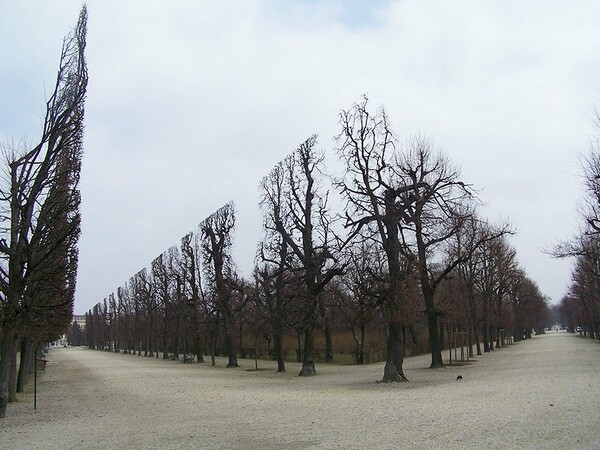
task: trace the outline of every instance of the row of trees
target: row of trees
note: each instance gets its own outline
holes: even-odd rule
[[[228,357],[228,367],[237,366],[238,349],[243,353],[242,337],[253,336],[255,341],[266,335],[279,371],[285,371],[284,340],[293,331],[304,340],[296,352],[302,361],[301,375],[315,375],[315,337],[321,329],[325,336],[325,360],[333,358],[332,332],[344,328],[353,332],[356,362],[364,362],[366,331],[383,325],[386,338],[386,362],[382,381],[406,381],[402,366],[409,333],[414,343],[421,329],[425,331],[432,357],[431,368],[443,367],[444,329],[467,330],[472,351],[489,351],[503,343],[503,337],[526,338],[534,327],[542,332],[549,316],[545,299],[517,263],[515,251],[507,241],[512,232],[507,224],[493,225],[478,216],[476,194],[445,155],[424,138],[416,138],[401,147],[393,133],[384,110],[370,112],[367,97],[341,113],[336,152],[346,169],[338,178],[325,175],[324,154],[317,150],[317,136],[311,136],[263,178],[259,184],[264,236],[259,245],[252,279],[244,279],[237,274],[230,249],[235,222],[235,207],[231,202],[214,213],[181,240],[180,246],[169,249],[87,314],[86,336],[90,347],[168,358],[193,353],[197,362],[203,361],[203,355],[223,351]],[[337,194],[344,205],[337,213],[329,205]]]
[[[574,263],[571,283],[568,294],[559,303],[559,312],[562,322],[571,331],[578,329],[583,333],[595,339],[600,339],[600,136],[591,141],[589,152],[580,156],[580,163],[584,185],[584,194],[579,204],[580,230],[578,234],[569,241],[556,246],[552,253],[559,258],[574,258]],[[600,129],[600,116],[596,115],[596,124]]]
[[[77,243],[80,232],[80,196],[78,188],[82,151],[84,105],[88,79],[85,57],[87,10],[83,7],[76,28],[64,40],[60,59],[57,79],[52,94],[47,101],[41,137],[36,145],[30,148],[20,148],[7,144],[2,147],[3,165],[0,193],[0,327],[1,333],[0,356],[0,419],[5,416],[8,402],[16,399],[16,392],[22,391],[34,363],[36,349],[40,343],[55,340],[65,332],[71,320],[78,258]],[[18,350],[20,350],[20,364],[16,364]]]

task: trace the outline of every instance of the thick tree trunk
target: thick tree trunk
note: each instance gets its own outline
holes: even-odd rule
[[[10,373],[13,355],[16,351],[17,340],[14,329],[7,327],[3,330],[2,339],[0,346],[0,419],[5,417],[9,398],[9,383]]]
[[[27,338],[22,338],[21,341],[20,357],[19,370],[17,380],[17,386],[16,388],[17,392],[23,392],[25,384],[27,384],[30,366],[29,362],[30,356],[30,352],[32,348],[32,344]]]
[[[403,372],[402,366],[403,364],[403,353],[401,335],[401,326],[394,323],[388,324],[387,349],[387,354],[386,363],[384,369],[384,375],[381,381],[385,383],[394,382],[401,382],[408,381]]]
[[[211,333],[210,340],[211,360],[211,365],[214,367],[216,364],[215,356],[216,352],[216,337],[215,333]]]
[[[468,357],[472,359],[474,355],[473,350],[473,326],[471,322],[469,321],[467,325],[467,337]]]
[[[416,345],[418,345],[418,338],[414,325],[410,324],[412,325],[409,325],[409,331],[411,335],[411,339],[413,344]]]
[[[17,384],[17,349],[19,345],[19,340],[18,338],[14,345],[14,350],[11,357],[11,364],[9,378],[9,402],[16,402],[17,400],[16,392]]]
[[[438,317],[434,309],[429,311],[427,313],[431,355],[432,359],[431,361],[430,368],[441,368],[445,367],[443,363],[442,356],[442,347],[439,332],[438,320],[437,319]]]
[[[502,346],[501,337],[501,329],[500,325],[497,325],[496,330],[496,348],[500,348]]]
[[[484,352],[490,352],[490,344],[489,346],[490,338],[489,327],[487,319],[484,318],[483,323],[483,336]]]
[[[365,329],[366,327],[364,321],[361,321],[359,328],[360,333],[360,337],[356,336],[353,326],[352,328],[352,332],[356,345],[356,356],[355,354],[356,363],[360,365],[365,363],[365,355],[364,351],[365,345]]]
[[[233,338],[228,330],[226,330],[225,335],[225,345],[228,356],[228,361],[227,368],[235,367],[239,367],[233,341]]]
[[[162,347],[163,345],[163,350],[162,359],[166,360],[167,358],[168,360],[168,349],[167,338],[167,334],[166,331],[163,335],[163,339],[162,340],[163,342]]]
[[[361,363],[362,364],[366,363],[365,362],[365,342],[366,326],[365,322],[361,322],[360,329],[360,341],[359,352]]]
[[[280,329],[274,330],[274,349],[277,361],[277,372],[286,372],[285,365],[285,360],[283,350],[282,333]]]
[[[314,359],[314,329],[307,329],[304,333],[304,353],[302,363],[302,368],[300,372],[299,371],[299,376],[311,376],[316,374]]]
[[[302,362],[302,357],[301,338],[301,331],[299,330],[297,330],[297,341],[296,360],[298,362]]]
[[[514,342],[518,342],[522,340],[522,329],[518,320],[516,320],[513,329],[513,340]]]
[[[200,334],[197,330],[195,333],[195,351],[198,363],[205,363],[204,358],[202,350],[202,345],[201,336]]]
[[[28,372],[28,366],[27,362],[28,358],[28,341],[26,338],[22,338],[21,343],[20,356],[19,369],[17,379],[17,385],[16,389],[19,393],[23,392],[24,387],[27,383],[26,376]]]
[[[174,360],[179,360],[179,346],[180,348],[179,338],[177,337],[175,337],[173,345],[173,356]]]

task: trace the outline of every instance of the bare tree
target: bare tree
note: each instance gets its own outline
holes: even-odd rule
[[[160,325],[160,330],[162,338],[163,359],[167,359],[169,345],[173,344],[173,351],[177,359],[178,351],[179,323],[178,316],[178,309],[174,302],[173,295],[174,291],[173,274],[171,270],[173,263],[173,253],[176,249],[171,248],[154,259],[151,264],[151,271],[154,288],[153,293],[155,297],[155,304],[160,313],[162,321]],[[170,337],[174,337],[174,343],[170,342]]]
[[[492,227],[485,222],[472,216],[453,238],[453,241],[447,251],[451,254],[450,259],[455,259],[459,255],[465,252],[471,257],[460,262],[456,268],[460,293],[466,299],[467,311],[469,355],[473,356],[472,344],[476,344],[477,355],[482,355],[479,327],[482,320],[481,313],[479,283],[482,270],[484,254],[482,250],[481,242],[487,242],[494,233]]]
[[[293,255],[287,242],[278,230],[282,228],[291,230],[291,216],[288,209],[289,205],[286,195],[286,173],[284,165],[280,163],[266,176],[260,181],[260,205],[263,211],[263,228],[265,235],[263,241],[259,245],[255,277],[259,290],[257,298],[261,305],[258,311],[263,311],[268,320],[273,334],[274,351],[278,366],[277,372],[285,372],[285,359],[283,351],[283,335],[290,302],[294,297],[288,289],[298,276],[289,268],[293,263]]]
[[[380,306],[386,292],[387,273],[376,248],[363,240],[355,242],[347,250],[349,263],[346,271],[333,286],[334,291],[336,295],[338,308],[349,325],[355,344],[354,358],[357,364],[362,364],[366,362],[365,350],[366,330],[367,326],[374,318],[378,307]]]
[[[342,111],[340,115],[340,123],[342,130],[338,138],[338,153],[346,165],[346,174],[337,184],[347,200],[346,226],[353,229],[353,235],[359,235],[381,249],[386,257],[388,279],[385,293],[381,305],[388,328],[387,343],[387,356],[382,382],[408,381],[403,371],[402,310],[411,279],[411,265],[401,256],[402,246],[400,234],[403,210],[406,206],[399,203],[399,196],[411,190],[413,186],[395,185],[392,178],[392,158],[396,150],[395,139],[389,126],[387,116],[383,110],[373,115],[368,111],[368,100],[365,96],[362,101],[353,105],[350,110]]]
[[[11,361],[16,350],[19,331],[30,320],[22,314],[28,310],[30,298],[25,296],[29,281],[35,274],[48,269],[59,248],[64,248],[64,242],[70,240],[66,258],[71,260],[63,271],[66,282],[74,287],[74,273],[76,269],[76,244],[79,231],[77,213],[73,210],[69,215],[73,226],[66,226],[64,219],[51,224],[45,222],[44,214],[55,215],[50,203],[55,203],[54,208],[63,208],[64,195],[51,195],[52,188],[58,183],[69,184],[62,188],[76,193],[79,176],[79,162],[82,147],[84,104],[88,78],[84,55],[86,39],[87,10],[83,6],[76,29],[64,39],[55,89],[47,102],[41,139],[35,147],[21,154],[7,154],[8,169],[5,187],[0,190],[0,219],[4,226],[0,243],[0,287],[2,307],[2,347],[0,351],[0,418],[5,416],[8,398],[8,381]],[[59,181],[62,166],[68,168],[70,175],[64,181]],[[37,309],[40,315],[46,315],[47,311],[38,303]],[[45,239],[52,234],[54,244],[49,246]],[[65,308],[68,316],[72,307],[72,298],[70,305]],[[31,259],[37,247],[36,260]]]
[[[181,266],[182,272],[185,282],[185,295],[187,299],[187,317],[191,320],[194,339],[194,343],[197,362],[200,363],[204,362],[202,347],[201,327],[202,321],[202,310],[201,306],[204,299],[204,294],[202,288],[202,279],[201,275],[202,261],[202,253],[200,237],[197,232],[192,232],[185,235],[181,240]]]
[[[214,293],[215,306],[223,320],[225,336],[225,345],[229,360],[226,367],[238,367],[237,359],[233,336],[234,331],[235,309],[233,302],[234,267],[230,252],[232,243],[231,237],[235,224],[235,207],[231,201],[211,215],[200,224],[203,242],[202,247],[204,259],[204,268],[209,282]]]
[[[424,139],[415,139],[410,144],[406,152],[398,158],[394,168],[396,183],[400,186],[409,187],[400,194],[398,199],[402,212],[402,224],[400,228],[403,242],[401,249],[407,259],[415,262],[418,271],[420,284],[425,304],[432,357],[431,368],[443,367],[441,352],[442,344],[439,333],[439,313],[435,303],[435,294],[440,284],[455,267],[470,256],[463,253],[455,254],[455,258],[446,259],[442,264],[435,264],[435,255],[443,252],[443,247],[463,226],[472,213],[472,192],[464,182],[460,181],[459,173],[444,155],[434,150],[430,142]]]
[[[579,212],[582,222],[581,228],[576,236],[555,246],[547,252],[557,258],[575,258],[575,263],[572,273],[572,282],[569,294],[561,302],[561,311],[562,315],[572,328],[585,324],[581,327],[582,332],[600,338],[600,300],[592,287],[600,284],[600,182],[600,136],[595,136],[591,141],[589,151],[585,154],[580,155],[581,174],[583,179],[584,192],[579,204]],[[600,114],[596,111],[595,126],[600,129]]]
[[[284,261],[290,273],[298,273],[302,275],[303,285],[299,305],[302,316],[301,327],[304,334],[304,351],[300,376],[308,376],[316,374],[314,358],[314,340],[317,323],[319,298],[327,285],[335,276],[342,273],[342,267],[336,262],[333,252],[335,238],[332,234],[330,226],[331,221],[327,209],[327,192],[321,192],[318,175],[324,157],[315,151],[316,135],[303,142],[297,150],[276,166],[272,172],[262,184],[262,204],[266,215],[265,227],[277,236],[279,250],[284,253],[279,254],[278,261],[280,268]],[[269,185],[269,180],[282,184],[273,186]],[[291,258],[287,259],[288,248]]]

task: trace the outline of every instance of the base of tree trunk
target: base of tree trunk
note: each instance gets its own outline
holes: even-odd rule
[[[385,373],[380,383],[403,382],[409,382],[409,381],[403,374],[397,373],[391,373],[389,374]]]
[[[312,376],[316,375],[316,370],[314,366],[303,366],[300,372],[299,371],[299,376]]]
[[[446,366],[441,362],[432,362],[429,368],[431,369],[435,369],[446,368]]]
[[[237,362],[233,363],[228,363],[226,367],[227,368],[232,368],[239,367],[239,366]]]
[[[386,363],[384,367],[384,374],[382,379],[380,382],[384,383],[397,382],[407,382],[409,381],[406,377],[403,372],[402,366],[401,347],[397,347],[394,351],[389,354]]]

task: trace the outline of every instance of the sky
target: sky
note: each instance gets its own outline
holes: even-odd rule
[[[373,110],[384,105],[400,143],[419,135],[429,137],[461,170],[463,180],[477,188],[483,205],[481,214],[493,221],[510,220],[517,233],[511,240],[523,268],[554,304],[567,293],[572,262],[554,260],[541,250],[577,234],[577,204],[583,193],[577,154],[586,151],[595,129],[591,118],[600,101],[600,2],[539,0],[521,1],[338,0],[120,1],[88,0],[87,62],[90,76],[86,106],[84,156],[81,180],[82,227],[75,313],[82,314],[110,294],[219,207],[233,199],[238,210],[234,257],[241,273],[249,276],[261,232],[258,183],[271,168],[313,133],[319,134],[318,147],[333,159],[339,112],[368,94]],[[32,144],[40,134],[45,100],[54,83],[62,39],[76,24],[81,1],[0,0],[0,142],[11,145]]]

